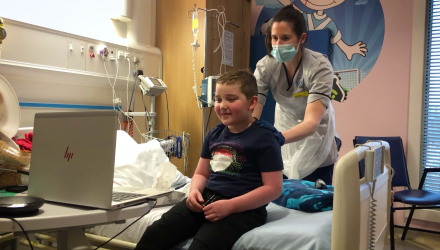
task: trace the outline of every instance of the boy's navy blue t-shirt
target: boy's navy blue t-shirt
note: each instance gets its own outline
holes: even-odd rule
[[[225,125],[219,124],[208,133],[203,144],[201,152],[201,158],[210,159],[210,177],[206,184],[207,188],[224,196],[231,197],[237,197],[249,192],[263,185],[262,181],[261,172],[267,172],[283,170],[283,163],[281,155],[281,148],[271,131],[260,127],[254,122],[250,127],[239,133],[231,133]]]

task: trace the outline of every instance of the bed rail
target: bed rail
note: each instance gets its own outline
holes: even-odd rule
[[[351,250],[358,249],[360,250],[369,249],[369,232],[371,228],[370,222],[375,222],[370,220],[371,198],[370,192],[372,185],[363,178],[359,180],[359,161],[365,158],[367,148],[381,145],[385,146],[384,156],[384,163],[390,165],[390,154],[389,143],[382,141],[380,142],[371,142],[364,144],[369,146],[360,145],[346,154],[339,160],[335,169],[335,187],[333,209],[332,238],[331,250]],[[391,180],[390,171],[384,167],[384,172],[377,178],[375,187],[374,198],[377,200],[376,205],[376,216],[375,234],[370,245],[374,244],[376,250],[383,249],[383,247],[388,235],[388,225],[390,213],[390,200]]]

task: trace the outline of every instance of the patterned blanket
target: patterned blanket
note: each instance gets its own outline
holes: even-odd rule
[[[294,179],[283,180],[283,189],[282,193],[280,197],[273,201],[273,203],[288,208],[298,210],[305,212],[316,212],[327,211],[332,210],[334,190],[334,187],[330,185],[327,185],[327,189],[316,189],[313,182]]]

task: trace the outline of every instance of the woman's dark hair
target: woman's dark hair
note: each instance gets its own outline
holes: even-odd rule
[[[287,5],[280,10],[272,19],[272,23],[268,29],[266,34],[265,41],[266,48],[269,56],[272,57],[270,53],[272,50],[272,46],[271,42],[272,38],[271,29],[274,22],[287,22],[291,26],[293,33],[300,37],[301,37],[302,33],[306,33],[307,30],[304,17],[302,13],[293,7],[293,5]]]

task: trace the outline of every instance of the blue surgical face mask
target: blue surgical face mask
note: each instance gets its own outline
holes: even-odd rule
[[[272,48],[271,55],[280,62],[282,63],[290,61],[294,58],[297,52],[297,48],[296,50],[294,44],[282,44],[278,45],[273,45]]]

